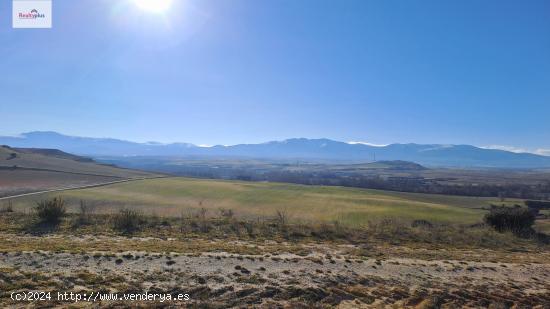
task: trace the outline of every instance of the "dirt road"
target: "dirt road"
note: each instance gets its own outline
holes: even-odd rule
[[[47,193],[63,191],[70,190],[74,190],[90,188],[105,186],[113,184],[150,179],[161,178],[165,178],[169,176],[160,176],[158,177],[149,177],[137,178],[118,180],[117,181],[103,182],[99,183],[80,186],[71,186],[53,189],[27,193],[8,196],[4,197],[0,197],[0,201],[12,199],[22,197],[42,194]]]

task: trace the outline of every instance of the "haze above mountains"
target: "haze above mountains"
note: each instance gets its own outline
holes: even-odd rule
[[[94,138],[69,136],[53,132],[29,132],[16,137],[8,136],[0,136],[0,144],[15,147],[57,149],[74,154],[94,157],[109,156],[121,157],[128,156],[185,156],[243,158],[284,159],[317,160],[347,162],[370,162],[374,160],[401,160],[413,162],[428,166],[440,167],[503,168],[550,168],[550,157],[526,153],[517,153],[500,150],[479,148],[471,145],[411,144],[393,144],[385,146],[376,146],[361,144],[353,144],[325,139],[311,139],[299,138],[255,144],[242,144],[230,146],[219,145],[211,147],[202,147],[187,143],[162,144],[158,143],[140,143],[108,138]]]

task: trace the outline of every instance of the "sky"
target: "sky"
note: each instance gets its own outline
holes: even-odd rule
[[[333,0],[174,0],[168,10],[161,12],[146,11],[133,0],[53,0],[53,29],[11,29],[11,1],[0,2],[0,135],[10,135],[32,131],[55,131],[69,135],[118,138],[135,141],[186,142],[204,145],[254,143],[297,137],[317,138],[385,144],[397,142],[468,144],[543,153],[550,145],[550,1],[468,0],[459,1]]]

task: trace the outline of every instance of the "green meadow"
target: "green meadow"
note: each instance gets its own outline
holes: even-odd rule
[[[109,213],[124,208],[138,209],[144,213],[162,216],[173,216],[190,215],[202,208],[207,209],[210,216],[217,215],[220,208],[233,210],[235,215],[243,217],[272,217],[278,211],[285,211],[291,220],[309,222],[336,221],[352,226],[361,226],[367,224],[369,220],[378,220],[384,218],[395,218],[407,220],[423,219],[435,222],[470,223],[480,222],[486,207],[493,203],[498,203],[497,198],[481,198],[407,193],[338,187],[298,185],[294,184],[209,180],[173,177],[169,178],[143,180],[78,190],[70,190],[15,199],[13,203],[18,210],[29,210],[39,200],[56,196],[63,196],[72,211],[76,210],[81,200],[94,208],[97,213]]]

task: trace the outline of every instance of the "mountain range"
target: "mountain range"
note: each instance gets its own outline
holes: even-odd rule
[[[230,146],[219,145],[211,147],[202,147],[187,143],[179,143],[165,144],[152,142],[146,143],[140,143],[109,138],[96,138],[68,136],[54,132],[28,132],[15,137],[11,136],[0,136],[0,145],[7,145],[12,147],[35,148],[49,148],[58,149],[69,153],[94,157],[107,156],[201,156],[299,160],[318,160],[348,162],[370,162],[374,160],[401,160],[413,162],[428,166],[441,167],[484,168],[550,168],[550,157],[527,153],[516,153],[502,150],[486,149],[468,145],[414,144],[392,144],[385,146],[375,146],[356,143],[352,144],[328,139],[313,139],[299,138],[255,144],[242,144]]]

